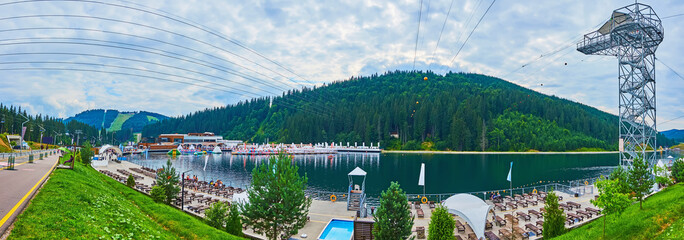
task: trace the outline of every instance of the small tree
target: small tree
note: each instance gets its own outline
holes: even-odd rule
[[[609,179],[618,181],[617,182],[617,188],[618,192],[623,193],[628,195],[631,191],[628,182],[628,174],[622,166],[618,166],[609,176]]]
[[[453,218],[445,207],[439,206],[441,207],[436,208],[431,217],[428,229],[429,231],[428,240],[451,240],[455,238],[453,234],[455,226],[455,222]]]
[[[655,182],[660,186],[665,187],[672,184],[672,179],[671,181],[670,175],[665,167],[661,167],[657,165],[654,165]]]
[[[163,187],[159,186],[153,186],[150,192],[150,195],[152,199],[156,202],[162,203],[160,202],[165,202],[166,196],[165,190]]]
[[[86,165],[90,165],[91,161],[91,160],[94,155],[93,151],[91,150],[92,146],[89,141],[86,141],[86,142],[80,152],[81,152],[81,162]]]
[[[174,167],[172,167],[170,160],[167,160],[166,166],[163,166],[161,171],[158,173],[156,181],[157,185],[163,187],[165,191],[166,197],[165,203],[170,204],[180,191],[180,189],[177,185],[179,182],[179,177]]]
[[[127,186],[133,188],[135,185],[136,184],[134,178],[131,174],[129,174],[127,179],[126,184]]]
[[[231,206],[230,204],[228,216],[226,220],[226,231],[231,234],[237,236],[241,237],[243,236],[242,229],[242,222],[240,214],[238,205],[236,204],[232,204]]]
[[[631,201],[628,195],[624,193],[620,192],[620,184],[618,179],[607,180],[601,177],[595,184],[599,192],[598,198],[595,200],[590,200],[591,203],[596,206],[603,209],[602,211],[604,215],[603,218],[603,237],[605,238],[605,223],[607,215],[613,214],[615,213],[620,214],[630,205]]]
[[[300,177],[297,166],[291,163],[291,157],[281,153],[276,157],[271,157],[267,163],[253,169],[252,174],[252,182],[251,187],[248,191],[248,196],[249,202],[241,206],[241,209],[245,224],[253,228],[256,233],[263,234],[269,239],[275,240],[276,239],[286,238],[297,233],[299,229],[303,228],[307,221],[307,217],[312,200],[306,197],[304,192],[308,179],[306,176]]]
[[[411,229],[415,218],[411,215],[410,208],[406,195],[397,182],[391,182],[390,186],[387,190],[382,192],[380,198],[380,204],[374,216],[375,223],[373,229],[373,236],[379,240],[407,239],[411,234]]]
[[[565,225],[566,214],[559,207],[558,198],[552,189],[548,194],[546,198],[545,205],[545,212],[543,215],[544,220],[543,227],[544,238],[552,238],[561,235],[566,232]]]
[[[684,158],[678,158],[673,164],[671,169],[671,173],[674,178],[677,182],[684,182]]]
[[[205,215],[207,224],[214,227],[218,229],[223,229],[226,222],[226,219],[228,211],[228,207],[224,203],[219,201],[212,204],[210,208],[206,210]]]
[[[643,208],[642,204],[644,196],[650,193],[652,187],[654,183],[653,179],[651,179],[651,174],[648,167],[648,163],[642,158],[637,158],[633,160],[633,164],[629,172],[628,182],[631,190],[635,193],[635,198],[639,201],[640,205],[640,209],[644,209]]]

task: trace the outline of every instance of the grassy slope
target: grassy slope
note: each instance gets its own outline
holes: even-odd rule
[[[119,113],[119,115],[115,118],[111,124],[110,128],[108,128],[108,132],[117,131],[121,130],[123,123],[134,115],[133,113],[129,113],[123,114],[124,113]]]
[[[28,207],[18,218],[9,239],[95,239],[100,238],[115,239],[240,239],[205,224],[200,220],[167,205],[154,203],[149,197],[131,189],[99,173],[91,168],[76,164],[74,171],[68,170],[55,170],[48,181]]]
[[[0,134],[0,153],[4,153],[11,152],[11,146],[10,148],[9,143],[7,140],[6,134]]]
[[[607,217],[606,222],[606,239],[680,239],[684,238],[684,231],[681,230],[684,225],[684,183],[680,183],[664,190],[652,196],[643,202],[643,210],[639,210],[639,204],[637,203],[629,207],[619,216],[612,215]],[[602,235],[603,223],[603,219],[599,219],[586,225],[571,231],[555,239],[600,239]]]

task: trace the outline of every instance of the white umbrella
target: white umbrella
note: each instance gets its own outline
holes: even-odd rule
[[[424,196],[425,194],[425,164],[423,163],[422,162],[420,172],[418,185],[424,187]]]
[[[465,220],[471,227],[479,239],[484,238],[485,224],[487,215],[492,206],[489,205],[481,199],[471,194],[456,194],[443,201],[442,205],[446,207],[450,213],[456,214]]]

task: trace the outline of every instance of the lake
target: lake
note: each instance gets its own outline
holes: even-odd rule
[[[346,192],[349,184],[347,174],[358,166],[367,172],[366,191],[370,197],[375,197],[388,187],[391,181],[397,181],[407,193],[418,194],[423,192],[423,187],[418,186],[418,181],[421,163],[426,163],[426,193],[457,193],[483,191],[509,188],[509,183],[506,179],[509,170],[510,162],[514,162],[512,174],[513,188],[551,182],[563,182],[609,174],[618,164],[618,153],[564,154],[419,154],[409,153],[349,154],[341,153],[330,155],[297,155],[293,161],[299,168],[300,174],[309,176],[308,186],[310,190],[341,192]],[[227,154],[198,156],[184,155],[173,158],[165,154],[150,154],[147,159],[142,155],[127,156],[131,162],[147,167],[158,168],[165,164],[169,158],[179,173],[191,169],[190,175],[197,175],[199,179],[208,181],[220,179],[227,185],[242,187],[248,186],[251,180],[251,172],[254,167],[267,161],[267,156],[252,156]]]

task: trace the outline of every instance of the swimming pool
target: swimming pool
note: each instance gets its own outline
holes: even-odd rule
[[[318,239],[325,240],[351,240],[353,236],[354,225],[354,221],[336,219],[332,219],[327,225],[325,229],[321,233]]]

